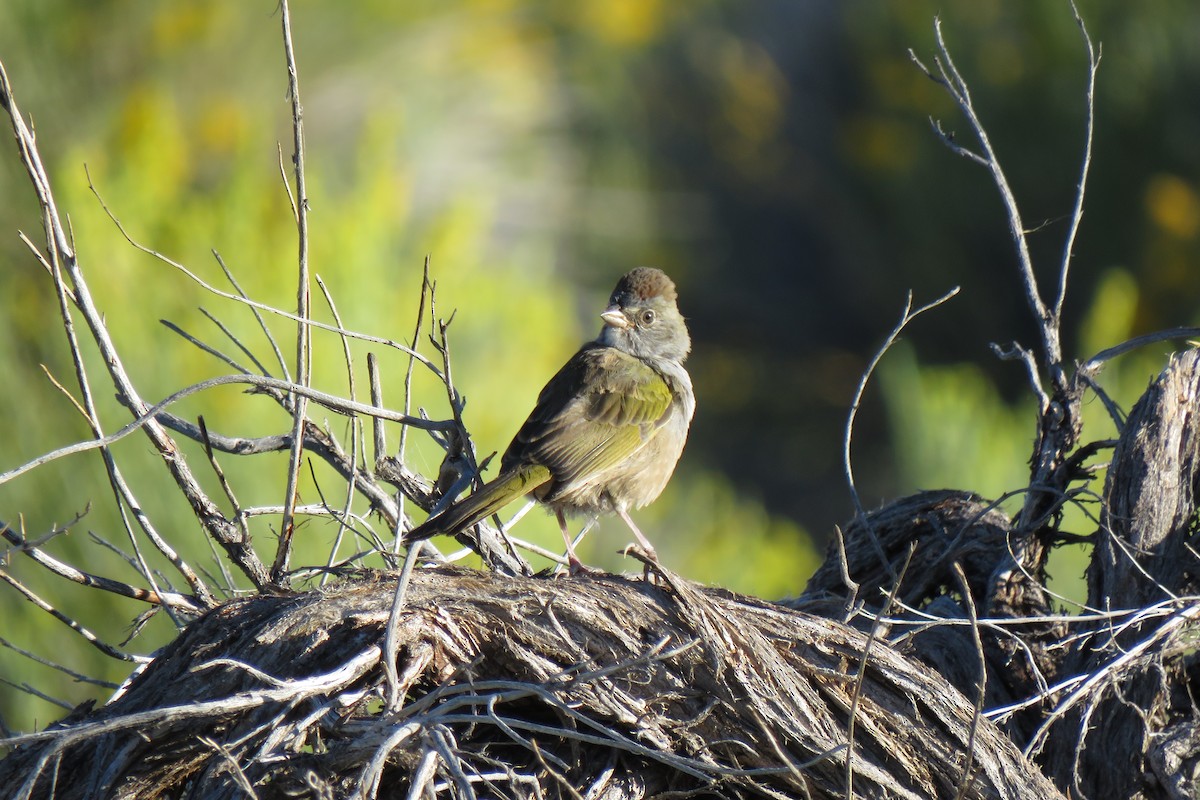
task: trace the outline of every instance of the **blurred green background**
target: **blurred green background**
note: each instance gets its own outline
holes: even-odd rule
[[[1035,413],[1022,368],[993,358],[988,342],[1036,343],[1017,279],[1003,211],[985,173],[939,146],[927,127],[932,114],[969,144],[968,131],[943,94],[908,62],[909,46],[931,61],[933,15],[941,13],[946,35],[1018,195],[1044,281],[1053,277],[1073,196],[1082,141],[1085,59],[1067,2],[963,0],[936,3],[607,0],[479,0],[341,3],[307,0],[292,8],[306,126],[313,270],[327,283],[349,328],[399,340],[411,338],[424,254],[431,255],[441,317],[458,310],[451,331],[455,372],[481,456],[504,447],[553,369],[598,328],[597,314],[617,276],[638,263],[660,266],[675,278],[693,335],[698,414],[678,475],[660,501],[637,515],[668,565],[691,578],[773,598],[801,591],[833,526],[852,514],[841,466],[842,423],[860,372],[898,315],[908,288],[921,303],[961,284],[962,295],[914,324],[884,361],[859,418],[854,449],[857,486],[868,507],[919,489],[957,487],[995,497],[1024,485]],[[294,306],[295,235],[279,173],[277,142],[290,155],[290,116],[275,2],[6,0],[0,7],[0,52],[24,111],[33,118],[62,210],[70,216],[82,263],[131,373],[148,399],[229,369],[180,340],[157,321],[164,318],[232,351],[199,308],[210,310],[269,363],[270,351],[249,313],[127,245],[88,190],[84,167],[131,235],[226,289],[210,250],[219,250],[251,297],[282,308]],[[1200,7],[1192,0],[1082,0],[1079,7],[1104,54],[1096,95],[1095,165],[1067,303],[1066,352],[1079,359],[1138,332],[1200,322]],[[50,283],[15,235],[41,236],[37,206],[10,144],[0,150],[0,351],[8,390],[0,394],[0,471],[88,434],[39,365],[70,385],[71,367]],[[35,537],[91,506],[85,520],[47,549],[95,572],[137,581],[121,557],[91,541],[90,534],[129,550],[98,455],[66,458],[0,488],[0,517]],[[147,514],[199,569],[217,572],[208,544],[145,441],[132,436],[114,449]],[[94,676],[119,681],[127,671],[8,589],[0,591],[1,637]],[[13,687],[27,683],[70,704],[107,694],[0,649],[0,720],[15,730],[44,725],[64,712]],[[112,643],[126,638],[141,607],[52,579],[18,556],[10,572]],[[227,387],[188,399],[175,410],[229,436],[285,432],[289,421],[270,401]],[[281,502],[285,455],[221,459],[245,506]],[[1165,362],[1169,342],[1123,358],[1104,372],[1104,385],[1126,408]],[[365,352],[380,354],[388,403],[400,406],[406,360],[398,352],[355,344],[355,381],[365,396]],[[329,392],[349,392],[339,340],[317,333],[315,384]],[[580,551],[588,563],[633,569],[612,553],[627,540],[619,523],[605,522]],[[323,563],[336,530],[316,523],[300,529],[294,565]],[[108,431],[127,422],[90,350],[92,373]],[[302,486],[304,501],[344,502],[338,481],[320,470]],[[1082,598],[1079,552],[1054,562],[1057,589]],[[414,401],[439,418],[448,412],[436,385],[418,369]],[[155,619],[127,648],[147,654],[173,635],[167,620]],[[411,437],[410,465],[431,474],[441,454],[418,432]],[[519,533],[555,547],[553,520],[536,511]],[[255,521],[258,549],[270,560],[277,515]],[[1114,427],[1093,401],[1085,437],[1110,438]],[[221,496],[200,450],[185,446],[185,454],[214,497]],[[271,321],[286,354],[293,352],[291,324]],[[1094,524],[1076,510],[1069,525],[1085,534]],[[314,286],[316,316],[331,320]]]

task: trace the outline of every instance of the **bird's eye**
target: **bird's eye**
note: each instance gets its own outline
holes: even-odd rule
[[[642,324],[647,326],[653,323],[655,319],[655,312],[652,310],[644,310],[639,317]]]

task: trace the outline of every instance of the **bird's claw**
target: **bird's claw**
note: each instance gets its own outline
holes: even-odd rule
[[[596,573],[598,571],[583,564],[578,558],[573,555],[568,555],[565,573],[563,567],[565,566],[560,562],[555,568],[553,573],[557,576],[561,576],[565,574],[573,577],[576,576]]]
[[[652,548],[645,547],[636,543],[630,543],[618,552],[623,556],[635,558],[643,563],[643,578],[648,581],[660,566],[658,559],[657,552]]]

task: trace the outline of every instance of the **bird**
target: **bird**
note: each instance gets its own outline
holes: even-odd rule
[[[563,535],[571,573],[585,569],[576,554],[567,522],[567,514],[595,517],[612,512],[624,520],[651,561],[658,561],[655,549],[633,521],[628,512],[654,502],[669,482],[684,448],[696,405],[692,382],[684,364],[692,346],[685,320],[678,310],[676,285],[661,269],[638,266],[619,279],[601,316],[603,324],[598,337],[584,344],[544,386],[533,409],[502,456],[497,477],[409,531],[405,540],[414,541],[442,534],[455,534],[496,513],[518,497],[529,495],[554,512]]]

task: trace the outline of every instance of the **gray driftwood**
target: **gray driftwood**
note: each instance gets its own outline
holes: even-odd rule
[[[633,798],[679,792],[734,797],[843,797],[850,740],[857,797],[1053,798],[1056,790],[995,726],[976,718],[974,706],[932,671],[851,627],[757,600],[690,584],[667,572],[656,583],[597,573],[570,578],[510,578],[466,570],[432,569],[415,572],[399,622],[397,662],[403,705],[389,713],[380,698],[388,695],[381,662],[396,578],[380,574],[344,580],[331,589],[290,596],[261,596],[229,603],[197,621],[112,703],[44,734],[0,765],[7,786],[36,780],[35,797],[47,797],[57,777],[56,797],[242,797],[244,784],[259,797],[347,797],[376,784],[381,797],[407,797],[414,782],[440,786],[450,796]]]

